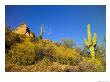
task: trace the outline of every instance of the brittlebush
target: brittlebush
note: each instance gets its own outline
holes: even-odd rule
[[[33,44],[30,40],[29,42],[29,38],[26,38],[24,41],[24,42],[17,44],[11,47],[11,51],[10,49],[7,55],[6,53],[6,63],[13,63],[19,65],[27,65],[34,64],[36,59],[36,51],[35,53],[36,48],[34,44],[34,42]]]

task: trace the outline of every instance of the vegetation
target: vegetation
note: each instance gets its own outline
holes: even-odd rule
[[[7,52],[11,47],[11,46],[17,44],[15,43],[19,43],[23,41],[23,38],[26,36],[15,34],[17,33],[14,33],[12,29],[8,26],[6,26],[5,29],[5,50],[6,54]]]
[[[39,38],[42,39],[43,37],[43,32],[44,32],[43,28],[43,24],[42,23],[40,30],[40,34]]]
[[[56,42],[50,41],[51,40],[41,38],[40,41],[38,37],[34,38],[36,39],[36,41],[32,41],[31,38],[24,37],[23,35],[16,35],[11,29],[6,27],[7,31],[5,31],[5,37],[6,35],[5,42],[5,47],[8,51],[5,56],[5,65],[6,63],[5,69],[8,73],[9,71],[20,72],[39,72],[37,71],[44,72],[104,72],[106,71],[105,48],[106,47],[98,45],[97,50],[98,51],[94,52],[96,56],[95,58],[91,58],[85,51],[78,47],[74,47],[75,42],[69,39],[63,39],[62,43],[61,44]],[[93,40],[88,39],[88,44],[89,43],[92,43],[90,42],[92,40],[94,43],[94,38]],[[42,37],[43,33],[43,29],[40,34]],[[83,48],[86,50],[87,47]],[[91,34],[87,35],[90,36],[90,35]],[[9,45],[11,46],[6,46]],[[92,46],[94,46],[93,44]],[[90,34],[90,31],[89,32]],[[96,44],[96,41],[95,42]]]
[[[84,40],[85,46],[89,49],[92,59],[96,58],[95,57],[95,50],[97,43],[97,37],[95,32],[93,37],[92,39],[90,28],[90,24],[88,24],[88,42],[85,38]]]
[[[73,40],[69,39],[62,39],[61,41],[61,45],[62,43],[65,47],[69,48],[73,48],[75,46],[75,42]]]
[[[30,39],[28,38],[26,38],[23,42],[15,45],[11,47],[11,48],[7,54],[6,55],[6,63],[10,63],[9,62],[14,64],[21,65],[30,65],[35,63],[36,58],[36,54],[35,49],[36,49],[34,44],[30,42]]]

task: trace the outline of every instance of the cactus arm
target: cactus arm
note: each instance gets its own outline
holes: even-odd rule
[[[91,33],[90,28],[90,24],[87,25],[88,39],[88,44],[91,45],[92,45]]]
[[[93,40],[93,45],[94,47],[97,43],[97,37],[96,33],[94,33]]]
[[[85,37],[84,41],[84,45],[85,43],[86,47],[89,47],[89,45]]]

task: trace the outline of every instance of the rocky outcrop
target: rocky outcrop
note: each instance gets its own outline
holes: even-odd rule
[[[35,38],[35,37],[34,33],[32,33],[26,24],[22,24],[14,30],[15,33],[25,35],[27,37]]]

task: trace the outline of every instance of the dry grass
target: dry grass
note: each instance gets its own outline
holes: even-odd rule
[[[80,49],[74,48],[69,48],[62,45],[58,43],[53,42],[49,40],[39,40],[36,42],[32,42],[30,38],[26,38],[24,37],[21,43],[16,42],[16,44],[12,45],[10,43],[11,47],[12,48],[8,49],[8,52],[6,52],[5,59],[5,69],[7,72],[11,71],[16,72],[105,72],[106,70],[106,65],[105,56],[103,57],[98,57],[94,59],[89,58],[91,57],[82,56],[81,53],[82,51]],[[10,42],[11,40],[12,42],[14,37],[13,36],[10,41],[9,40],[11,38],[6,38],[6,40]],[[17,41],[15,38],[14,40]]]

